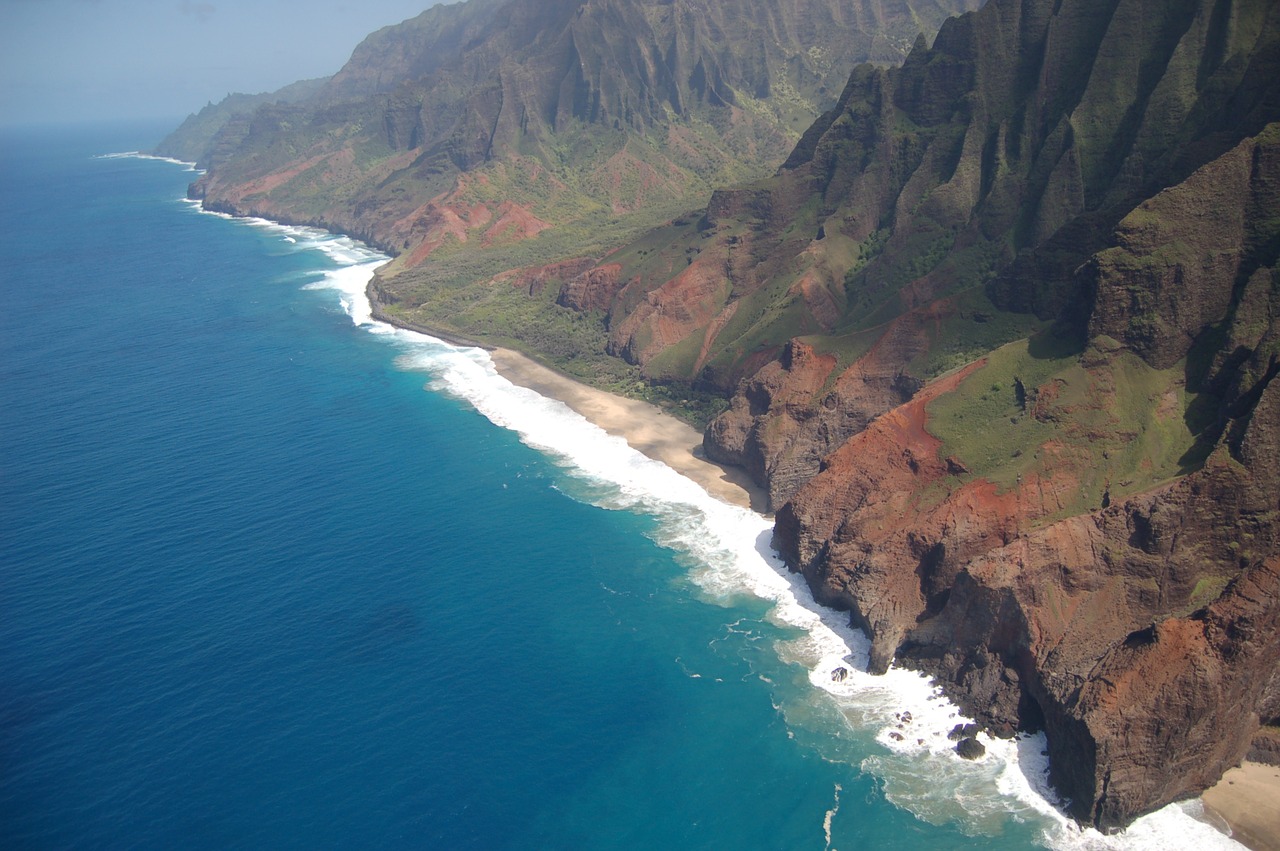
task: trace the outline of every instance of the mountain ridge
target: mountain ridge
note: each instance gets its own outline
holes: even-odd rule
[[[623,218],[645,227],[692,204],[713,186],[767,173],[786,156],[799,132],[818,113],[828,76],[842,78],[855,59],[899,60],[920,21],[939,23],[947,13],[977,0],[794,0],[737,4],[603,0],[531,4],[517,0],[474,0],[468,3],[433,7],[409,22],[371,34],[310,102],[268,105],[255,112],[247,133],[214,144],[236,150],[195,185],[194,193],[214,208],[320,225],[352,233],[398,256],[392,271],[418,266],[428,257],[467,241],[508,245],[575,222]],[[527,250],[549,259],[556,252],[534,241]]]

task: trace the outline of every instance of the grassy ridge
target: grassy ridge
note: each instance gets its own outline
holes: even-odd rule
[[[1079,487],[1061,497],[1063,506],[1040,521],[1047,522],[1091,510],[1191,471],[1203,462],[1207,447],[1198,440],[1205,426],[1195,415],[1204,400],[1186,389],[1186,361],[1158,371],[1106,338],[1095,339],[1083,353],[1074,342],[1046,333],[999,348],[953,392],[936,398],[928,407],[929,431],[942,441],[941,456],[957,458],[969,471],[955,476],[963,481],[986,477],[1004,491],[1016,488],[1023,478],[1047,479],[1064,474],[1075,478]]]

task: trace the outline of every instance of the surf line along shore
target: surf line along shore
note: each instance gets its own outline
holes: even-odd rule
[[[358,281],[348,276],[339,286],[314,287],[341,290],[354,300],[343,305],[358,327],[372,320],[426,335],[455,346],[485,349],[497,372],[512,383],[562,403],[610,435],[620,437],[634,449],[680,473],[721,501],[763,514],[764,492],[736,468],[721,467],[700,456],[702,437],[698,431],[651,404],[622,397],[590,387],[542,365],[518,352],[491,346],[387,315],[377,299],[377,269],[388,257],[373,249],[367,258],[357,261],[344,257],[339,266],[356,265],[364,273]],[[1280,828],[1273,819],[1249,817],[1257,814],[1258,802],[1280,799],[1280,772],[1255,770],[1251,776],[1262,783],[1261,798],[1226,776],[1214,791],[1220,794],[1210,804],[1208,792],[1204,799],[1209,818],[1251,849],[1280,849]],[[292,224],[256,217],[204,210],[198,199],[185,199],[198,210],[222,218],[235,219],[288,232],[292,228],[343,236],[305,223]],[[365,249],[358,239],[344,237]]]
[[[631,447],[648,457],[666,464],[724,501],[764,513],[765,492],[740,469],[717,465],[701,455],[702,436],[697,430],[650,403],[623,397],[585,385],[548,367],[519,352],[506,348],[494,347],[385,315],[371,291],[369,295],[374,319],[441,339],[452,344],[486,349],[498,373],[513,383],[561,402],[611,435],[622,437]],[[1203,797],[1210,820],[1225,822],[1233,837],[1255,851],[1280,851],[1280,821],[1262,801],[1280,802],[1280,768],[1247,763],[1249,783],[1241,783],[1242,769],[1234,769]]]
[[[490,346],[386,315],[371,291],[369,297],[374,320],[428,335],[452,344],[482,348],[487,351],[498,373],[513,383],[560,402],[609,434],[623,439],[635,450],[670,467],[725,502],[765,513],[766,495],[741,469],[719,465],[706,459],[702,452],[702,434],[694,428],[650,403],[621,396],[591,387],[556,371],[515,350]]]
[[[722,500],[761,512],[765,493],[739,470],[718,466],[701,457],[701,433],[650,403],[618,396],[588,386],[555,371],[518,352],[501,348],[488,348],[497,371],[511,382],[563,403],[610,434],[622,437],[636,450],[675,469]],[[1215,817],[1226,823],[1232,836],[1252,851],[1280,851],[1280,771],[1278,767],[1246,762],[1242,767],[1230,770],[1215,787],[1206,791],[1203,800],[1212,822]]]

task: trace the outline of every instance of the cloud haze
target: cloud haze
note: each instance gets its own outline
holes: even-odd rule
[[[59,0],[0,0],[0,124],[35,122],[183,116],[234,91],[254,93],[273,90],[300,79],[335,73],[366,34],[415,15],[437,0]]]

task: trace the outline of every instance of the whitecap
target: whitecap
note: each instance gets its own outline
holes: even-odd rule
[[[173,158],[148,154],[137,151],[128,151],[94,155],[94,159],[135,159],[157,161],[177,165],[184,166],[186,171],[203,174],[204,170],[196,168],[196,163]]]

